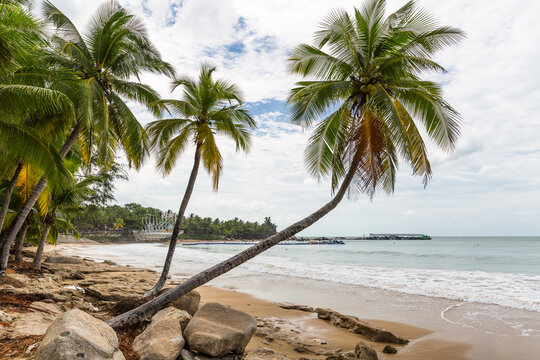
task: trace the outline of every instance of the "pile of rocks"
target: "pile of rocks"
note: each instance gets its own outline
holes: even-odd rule
[[[206,303],[192,316],[186,311],[171,306],[156,313],[144,331],[136,337],[133,343],[133,349],[141,360],[174,360],[180,357],[185,360],[190,360],[199,354],[206,355],[215,358],[222,358],[230,354],[239,356],[243,351],[258,327],[255,318],[248,314],[217,303]],[[99,359],[122,360],[125,356],[120,352],[117,336],[113,329],[104,322],[78,309],[73,309],[58,316],[47,330],[35,355],[35,360]]]
[[[207,303],[199,307],[201,295],[195,291],[190,292],[155,314],[149,322],[127,334],[120,333],[122,346],[114,330],[104,322],[113,314],[125,312],[138,305],[142,294],[156,282],[158,274],[152,271],[117,265],[111,262],[96,262],[86,259],[62,256],[49,256],[43,267],[40,276],[28,276],[21,274],[11,274],[9,283],[0,284],[0,295],[24,303],[24,312],[8,306],[0,312],[0,342],[28,338],[27,346],[18,352],[7,354],[0,349],[0,356],[24,355],[16,358],[41,360],[87,359],[94,360],[100,359],[121,360],[125,358],[147,360],[204,360],[215,359],[240,360],[260,360],[264,359],[283,360],[289,358],[278,351],[284,351],[294,358],[313,358],[331,360],[378,360],[377,351],[360,341],[353,352],[327,348],[322,340],[305,339],[300,336],[304,329],[282,319],[268,318],[255,318],[248,314],[217,303]],[[373,342],[402,345],[409,342],[381,328],[374,327],[356,318],[342,315],[329,309],[315,309],[303,306],[288,306],[281,307],[316,313],[317,317]],[[388,344],[382,352],[391,355],[398,350]],[[254,335],[256,336],[249,351],[244,354],[246,347]],[[169,281],[169,288],[175,282]]]

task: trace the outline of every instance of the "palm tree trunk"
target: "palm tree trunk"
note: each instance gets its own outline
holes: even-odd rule
[[[6,276],[7,267],[9,256],[9,250],[13,241],[35,203],[47,184],[46,178],[42,177],[33,189],[28,198],[19,211],[7,230],[2,235],[0,239],[1,248],[0,251],[0,276]],[[82,122],[78,122],[72,131],[70,135],[61,148],[59,152],[61,157],[65,157],[74,144],[78,137],[82,128]]]
[[[339,190],[333,199],[315,212],[272,236],[258,243],[230,258],[195,275],[181,284],[144,304],[136,308],[107,321],[109,325],[116,329],[133,325],[148,318],[158,311],[185,294],[194,289],[227,272],[235,268],[282,241],[287,239],[310,226],[327,214],[337,206],[343,198],[353,179],[359,164],[359,159],[355,158]]]
[[[46,220],[44,229],[40,239],[40,241],[33,259],[32,266],[35,269],[40,269],[42,256],[45,244],[47,242],[47,238],[52,225],[52,222]]]
[[[192,194],[198,172],[200,161],[200,144],[197,145],[195,153],[193,166],[185,193],[179,209],[178,215],[174,226],[165,262],[159,279],[152,289],[144,294],[142,298],[147,298],[155,296],[162,288],[165,284],[169,273],[170,267],[177,244],[177,240],[180,230],[184,214]]]
[[[3,195],[2,200],[0,211],[0,229],[2,229],[6,215],[8,211],[11,198],[14,189],[23,166],[22,162],[19,162],[14,173],[13,177]]]
[[[15,246],[15,262],[19,263],[22,262],[23,257],[22,252],[25,238],[27,230],[31,223],[32,222],[27,218],[19,232],[18,232],[16,241]]]

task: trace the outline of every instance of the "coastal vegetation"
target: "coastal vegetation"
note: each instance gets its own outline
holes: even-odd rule
[[[114,1],[106,2],[100,6],[82,35],[68,17],[47,0],[43,4],[44,21],[56,30],[46,33],[44,23],[36,18],[27,7],[25,1],[1,1],[3,19],[0,34],[2,41],[2,73],[0,84],[10,97],[2,96],[2,109],[10,129],[26,129],[25,133],[34,133],[41,141],[52,140],[46,145],[55,158],[64,158],[74,146],[79,148],[84,162],[89,163],[93,154],[102,166],[110,166],[114,161],[117,151],[122,150],[130,165],[138,169],[149,151],[148,137],[143,127],[123,99],[128,99],[144,106],[150,111],[155,111],[155,104],[159,95],[148,85],[133,80],[145,72],[175,76],[171,65],[163,61],[160,54],[150,41],[144,24]],[[54,179],[43,172],[1,235],[0,274],[5,274],[11,245],[26,219],[46,187]],[[14,182],[19,177],[18,166],[26,160],[21,155],[19,159],[10,157],[12,167],[6,166],[7,178]],[[16,142],[22,139],[2,129],[1,138]],[[33,132],[25,125],[29,122],[34,122],[45,129]],[[23,143],[22,148],[28,148],[32,143]],[[26,29],[31,29],[32,33],[25,37]],[[3,146],[2,151],[15,145]],[[47,96],[55,101],[44,101]],[[8,204],[10,199],[5,199],[4,204]]]
[[[226,260],[189,278],[181,284],[138,307],[107,321],[114,328],[132,325],[146,319],[179,297],[242,264],[273,246],[305,229],[326,215],[339,204],[346,194],[365,193],[372,198],[379,189],[392,194],[395,185],[397,165],[400,158],[411,166],[414,175],[421,176],[425,185],[430,179],[431,169],[423,137],[417,125],[421,125],[427,136],[443,150],[452,151],[459,137],[460,115],[443,99],[440,84],[419,78],[426,71],[444,71],[444,67],[433,60],[434,54],[448,46],[456,43],[465,36],[461,30],[447,26],[439,26],[431,16],[412,1],[386,17],[386,0],[369,0],[350,14],[344,11],[331,12],[321,23],[321,29],[315,35],[313,45],[301,44],[293,50],[290,59],[290,71],[305,78],[291,92],[288,102],[292,113],[291,121],[306,128],[315,128],[306,149],[306,165],[311,175],[317,178],[327,177],[331,179],[333,198],[318,210],[275,234]]]
[[[118,231],[127,232],[143,230],[145,222],[151,217],[159,219],[171,212],[170,210],[166,211],[151,207],[145,207],[136,203],[129,203],[122,206],[118,205],[111,205],[101,206],[90,204],[81,208],[73,218],[72,222],[78,231],[88,237],[93,238],[90,234],[106,230],[110,232]],[[237,218],[222,220],[218,218],[202,217],[192,213],[184,217],[181,227],[182,233],[178,238],[183,239],[199,239],[203,240],[220,239],[259,239],[268,237],[276,232],[277,226],[272,221],[270,217],[266,217],[262,223],[247,221]]]
[[[203,166],[211,176],[214,190],[218,190],[219,180],[223,166],[222,157],[216,141],[216,133],[233,140],[237,150],[248,152],[251,140],[250,130],[255,128],[255,123],[251,115],[242,105],[242,96],[240,90],[236,85],[220,79],[214,81],[213,74],[216,68],[206,64],[202,64],[198,79],[193,79],[186,75],[173,80],[172,87],[173,92],[178,86],[184,90],[180,99],[164,99],[156,102],[157,107],[163,108],[165,112],[173,117],[152,122],[148,125],[147,130],[151,139],[152,148],[156,150],[157,156],[157,168],[165,175],[170,174],[175,165],[178,158],[191,143],[195,147],[193,165],[187,185],[172,232],[168,250],[160,278],[156,284],[144,297],[150,297],[156,295],[165,284],[176,247],[184,215],[194,188],[201,161]]]
[[[33,265],[36,270],[40,267],[42,250],[46,241],[54,242],[58,232],[103,226],[114,231],[138,228],[142,217],[150,215],[161,216],[160,210],[133,204],[122,206],[110,205],[114,180],[126,177],[116,157],[121,155],[130,167],[139,170],[152,152],[157,157],[157,169],[165,176],[171,172],[181,154],[193,148],[193,165],[171,236],[161,276],[152,289],[142,295],[144,303],[109,320],[107,324],[117,329],[141,322],[194,289],[231,270],[312,225],[333,210],[346,196],[365,194],[372,199],[378,191],[390,194],[394,191],[398,163],[405,162],[426,186],[432,175],[425,139],[429,139],[443,151],[452,151],[460,135],[460,115],[444,99],[440,85],[423,77],[426,72],[445,72],[444,67],[433,59],[436,53],[464,38],[463,31],[449,26],[439,26],[434,18],[411,1],[387,17],[385,0],[369,0],[351,12],[340,10],[328,14],[315,34],[313,44],[300,44],[291,51],[289,61],[290,73],[302,78],[290,92],[287,102],[292,122],[311,132],[305,152],[305,162],[308,171],[315,179],[330,179],[332,199],[316,211],[278,232],[269,217],[261,224],[235,220],[224,221],[185,215],[201,165],[210,175],[217,191],[223,165],[215,134],[231,138],[238,151],[248,151],[255,121],[244,107],[240,91],[235,84],[213,78],[214,66],[202,64],[198,78],[179,76],[153,45],[141,20],[114,1],[105,2],[97,10],[83,33],[52,2],[43,2],[42,18],[35,16],[26,1],[0,0],[0,168],[2,192],[0,218],[0,276],[7,276],[10,249],[15,241],[15,258],[20,259],[25,238],[38,246]],[[169,271],[181,229],[188,236],[252,237],[265,239],[160,294]],[[183,92],[178,99],[163,99],[151,86],[140,82],[140,76],[147,72],[168,77]],[[137,103],[158,119],[144,128],[127,104]]]

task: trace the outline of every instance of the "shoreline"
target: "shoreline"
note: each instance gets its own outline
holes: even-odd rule
[[[481,360],[534,359],[533,353],[540,352],[537,329],[530,336],[519,336],[522,332],[526,332],[527,326],[536,329],[540,313],[497,306],[418,295],[356,285],[345,285],[298,277],[253,273],[248,276],[243,276],[234,271],[210,282],[213,287],[248,294],[270,303],[289,303],[334,309],[340,313],[352,315],[362,319],[367,319],[374,324],[399,323],[420,328],[428,329],[431,333],[405,347],[406,351],[391,356],[395,358],[408,359],[409,353],[412,359],[423,354],[423,358],[443,358],[443,353],[448,353],[448,359],[460,359]],[[107,258],[122,264],[122,257],[112,251],[106,251],[102,254],[83,249],[88,245],[81,244],[82,248],[75,247],[66,252],[71,255],[88,256],[95,259]],[[467,325],[464,319],[471,313],[478,313],[482,320],[487,319],[483,325],[476,328]],[[157,264],[152,265],[144,258],[138,259],[131,254],[130,262],[135,266],[150,268],[158,272],[160,268]],[[523,321],[525,328],[508,328],[507,321]],[[190,273],[172,271],[171,275],[178,278],[190,277]],[[504,313],[504,319],[497,319],[500,312]],[[193,268],[193,273],[203,269]]]
[[[201,295],[201,303],[210,302],[218,302],[248,313],[259,319],[271,319],[276,322],[280,323],[280,327],[290,328],[291,333],[296,337],[300,334],[306,333],[310,334],[300,339],[304,344],[316,344],[316,340],[322,340],[327,343],[327,350],[340,350],[344,352],[353,351],[356,344],[361,340],[367,343],[378,351],[380,359],[416,360],[429,359],[450,360],[470,360],[467,353],[473,345],[465,342],[458,342],[437,338],[435,331],[408,323],[382,319],[364,318],[360,319],[375,326],[383,328],[409,340],[410,344],[401,346],[397,345],[398,353],[393,355],[382,354],[385,344],[371,342],[360,335],[351,333],[344,329],[335,326],[326,321],[317,318],[316,314],[301,311],[284,309],[279,306],[281,302],[265,299],[255,294],[215,285],[205,285],[196,289]],[[245,351],[252,351],[259,347],[263,346],[284,354],[289,358],[294,359],[305,358],[305,354],[296,351],[282,341],[274,344],[263,343],[261,339],[255,335]],[[64,244],[48,248],[47,251],[72,256],[73,252],[68,249],[77,244]],[[85,246],[93,246],[96,244],[79,244]],[[119,259],[100,259],[116,261]],[[173,279],[181,278],[174,275]],[[149,269],[153,272],[157,269]],[[312,304],[316,306],[324,304]]]

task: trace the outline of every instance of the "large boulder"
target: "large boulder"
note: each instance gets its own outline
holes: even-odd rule
[[[355,353],[356,357],[360,360],[378,360],[378,357],[376,351],[372,348],[361,341],[360,340],[356,346],[355,351]]]
[[[95,360],[126,360],[119,349],[118,339],[115,332],[109,325],[78,309],[73,309],[63,314],[59,315],[47,330],[43,339],[40,344],[35,356],[35,360],[72,360],[76,359]]]
[[[190,291],[190,292],[182,296],[176,300],[171,303],[171,305],[181,310],[185,310],[192,316],[196,313],[199,307],[200,299],[200,294],[196,291]]]
[[[191,350],[192,350],[215,357],[222,357],[229,353],[234,353],[241,354],[255,332],[257,327],[256,319],[253,316],[217,303],[207,303],[199,309],[187,326],[184,332],[184,336]]]
[[[141,360],[174,360],[178,358],[184,346],[185,342],[182,333],[182,324],[187,324],[191,316],[184,311],[172,307],[168,307],[160,311],[152,317],[152,321],[141,334],[136,337],[132,346],[135,353],[139,356]]]

